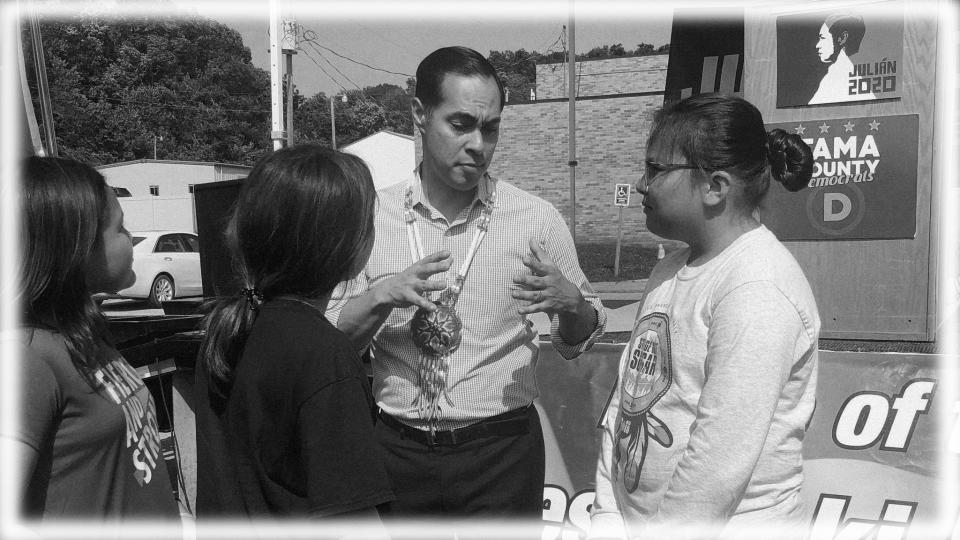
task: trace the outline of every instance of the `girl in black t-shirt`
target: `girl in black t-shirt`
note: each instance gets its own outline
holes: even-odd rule
[[[226,228],[225,238],[242,292],[216,301],[203,322],[205,332],[197,365],[198,518],[235,516],[303,518],[333,516],[368,517],[379,528],[376,506],[394,499],[373,433],[373,401],[367,376],[350,341],[324,318],[324,311],[335,285],[363,269],[373,243],[376,194],[369,171],[360,158],[318,146],[304,145],[277,151],[258,162],[242,185],[239,197]]]

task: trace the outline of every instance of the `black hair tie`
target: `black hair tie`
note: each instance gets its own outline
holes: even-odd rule
[[[249,306],[253,311],[258,311],[263,303],[263,294],[259,289],[251,287],[241,289],[241,295],[246,299]]]

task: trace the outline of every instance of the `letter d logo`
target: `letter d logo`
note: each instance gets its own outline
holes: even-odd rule
[[[823,218],[824,222],[830,222],[841,221],[850,215],[852,208],[852,203],[849,197],[842,193],[830,192],[824,194],[823,213]],[[840,203],[838,209],[835,203]]]

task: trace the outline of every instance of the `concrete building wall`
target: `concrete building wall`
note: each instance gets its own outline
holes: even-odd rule
[[[127,188],[134,197],[151,197],[150,186],[155,184],[159,189],[159,197],[190,195],[189,185],[241,178],[246,176],[253,167],[218,163],[153,160],[139,160],[102,166],[97,168],[111,186]]]
[[[131,232],[157,230],[176,230],[197,232],[195,213],[192,195],[182,195],[170,197],[159,196],[139,197],[120,197],[119,201],[124,213],[124,225]]]
[[[367,164],[370,169],[375,186],[379,189],[405,180],[413,170],[415,166],[415,154],[413,137],[386,131],[382,131],[340,148],[343,151],[361,157]]]
[[[102,166],[97,168],[110,186],[127,188],[131,196],[118,198],[124,211],[125,226],[132,231],[160,230],[167,229],[197,231],[193,197],[188,186],[193,185],[246,177],[253,167],[218,163],[157,160],[138,160]],[[151,185],[158,186],[158,195],[151,195],[150,190]]]
[[[637,93],[663,90],[666,77],[668,55],[659,55],[578,61],[577,70],[577,91],[576,95],[580,97]],[[536,66],[536,96],[538,100],[566,98],[568,94],[567,90],[568,74],[565,64],[561,63],[541,64]]]

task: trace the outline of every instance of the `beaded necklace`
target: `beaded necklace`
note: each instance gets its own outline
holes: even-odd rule
[[[487,232],[496,195],[494,190],[486,200],[481,216],[477,219],[476,230],[466,257],[460,267],[453,283],[441,292],[439,300],[433,302],[438,308],[433,312],[419,308],[410,322],[411,337],[419,349],[419,380],[418,412],[421,419],[429,421],[431,430],[435,429],[436,422],[443,416],[439,401],[441,395],[446,396],[446,385],[451,353],[458,349],[462,336],[462,322],[455,307],[475,255]],[[408,242],[412,259],[415,263],[424,257],[423,244],[413,206],[413,184],[407,186],[404,204],[404,212]]]

